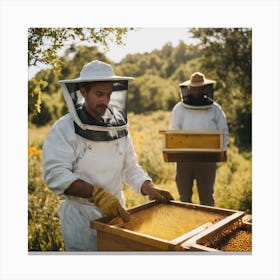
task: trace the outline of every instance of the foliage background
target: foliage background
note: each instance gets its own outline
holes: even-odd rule
[[[135,81],[130,84],[130,92],[128,98],[129,122],[130,130],[140,164],[152,177],[157,185],[168,190],[178,199],[174,178],[175,174],[174,164],[164,162],[161,152],[162,140],[158,130],[169,128],[170,110],[179,100],[179,83],[188,79],[192,72],[201,71],[208,77],[217,81],[215,92],[215,99],[223,108],[227,116],[231,135],[227,163],[219,163],[215,188],[216,207],[220,207],[243,210],[250,214],[252,208],[251,149],[251,29],[230,28],[232,29],[192,29],[193,36],[201,40],[199,45],[185,45],[182,41],[175,47],[168,43],[159,50],[143,54],[129,54],[118,64],[111,61],[94,46],[78,46],[74,44],[67,48],[63,56],[52,59],[51,48],[47,57],[53,68],[40,71],[35,77],[28,82],[28,118],[29,122],[28,159],[28,247],[29,251],[63,251],[64,247],[60,229],[60,222],[58,216],[59,197],[50,192],[42,179],[42,146],[51,125],[62,115],[67,111],[57,80],[77,77],[83,65],[91,60],[98,59],[111,63],[116,74],[137,77]],[[131,192],[125,185],[124,189],[128,207],[145,202],[145,198]],[[196,191],[194,197],[194,202],[198,203]],[[34,30],[44,35],[44,30]],[[118,37],[124,33],[119,29]]]

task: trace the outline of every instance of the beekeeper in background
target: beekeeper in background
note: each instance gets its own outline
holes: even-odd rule
[[[196,72],[191,75],[190,79],[180,84],[181,96],[181,101],[175,105],[172,111],[171,116],[170,128],[176,130],[222,130],[224,133],[224,147],[225,154],[228,144],[228,138],[229,132],[225,114],[222,109],[213,99],[214,92],[213,87],[215,81],[207,79],[201,72]],[[194,180],[196,180],[199,199],[201,204],[210,206],[214,206],[215,202],[213,194],[217,166],[216,162],[176,162],[176,181],[177,187],[181,201],[192,203],[193,188]]]
[[[155,187],[151,179],[139,165],[127,127],[127,114],[126,105],[128,85],[128,81],[134,79],[130,77],[115,76],[111,66],[101,61],[93,61],[83,66],[79,78],[59,81],[62,87],[64,98],[70,112],[59,119],[52,127],[43,147],[43,159],[44,179],[48,187],[55,193],[65,195],[65,200],[62,201],[59,212],[66,251],[97,251],[96,231],[90,228],[90,221],[106,216],[121,216],[125,221],[129,221],[129,214],[125,209],[125,199],[122,191],[123,183],[127,184],[129,188],[142,195],[146,195],[153,199],[164,201],[173,199],[172,195],[168,192]]]

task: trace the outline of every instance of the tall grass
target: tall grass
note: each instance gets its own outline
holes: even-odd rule
[[[29,127],[29,142],[28,152],[29,156],[28,181],[28,245],[29,251],[64,251],[63,239],[60,230],[60,221],[58,215],[58,209],[60,201],[63,197],[54,195],[47,187],[43,181],[42,176],[42,146],[51,126],[47,126],[42,128]],[[159,134],[159,130],[164,130],[169,128],[170,112],[159,111],[149,115],[143,114],[138,115],[132,114],[128,114],[129,124],[129,128],[140,164],[143,168],[153,179],[156,185],[171,192],[175,199],[179,198],[175,182],[175,167],[174,163],[167,163],[163,161],[163,156],[161,151],[162,145],[162,135]],[[228,161],[223,163],[218,163],[218,167],[215,186],[215,192],[216,206],[220,207],[245,211],[251,214],[251,185],[252,181],[251,174],[251,155],[246,154],[246,157],[239,153],[237,149],[233,144],[233,139],[231,139],[228,151]],[[124,186],[124,193],[126,197],[126,206],[129,208],[148,201],[147,199],[131,191],[127,186]],[[193,203],[199,203],[198,197],[196,188],[194,191]]]

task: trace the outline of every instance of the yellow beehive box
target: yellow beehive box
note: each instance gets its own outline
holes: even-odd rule
[[[173,130],[163,130],[159,132],[164,136],[162,149],[164,160],[167,162],[218,162],[226,160],[225,155],[223,148],[224,144],[224,136],[223,131],[218,130],[204,131]]]
[[[180,244],[209,228],[222,222],[226,224],[243,216],[245,214],[240,211],[218,208],[181,202],[171,201],[167,204],[160,203],[155,200],[127,210],[130,212],[130,222],[125,222],[120,218],[105,217],[91,222],[91,227],[97,231],[97,241],[98,251],[182,251]]]

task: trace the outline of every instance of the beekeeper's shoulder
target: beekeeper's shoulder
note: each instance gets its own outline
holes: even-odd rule
[[[56,131],[62,131],[67,134],[71,134],[70,135],[75,133],[74,124],[74,122],[72,117],[69,112],[67,114],[58,119],[53,125],[51,130]]]

